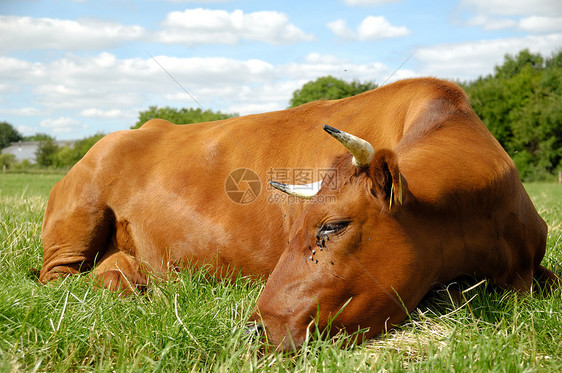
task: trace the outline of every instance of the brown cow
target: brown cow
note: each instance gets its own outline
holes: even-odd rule
[[[512,161],[472,110],[464,93],[457,85],[432,78],[403,80],[348,99],[316,102],[278,112],[234,118],[217,123],[176,126],[162,120],[150,120],[141,129],[110,134],[102,140],[52,189],[43,223],[44,263],[39,277],[42,282],[93,268],[93,274],[109,288],[130,290],[147,284],[150,273],[160,278],[173,269],[189,264],[208,265],[217,276],[238,275],[269,277],[253,319],[262,320],[270,341],[284,350],[301,344],[315,316],[321,329],[345,306],[333,325],[352,331],[368,327],[367,338],[401,322],[435,284],[447,282],[463,274],[488,278],[495,284],[528,291],[534,274],[555,277],[540,264],[544,254],[547,229],[522,186]],[[333,170],[330,180],[326,175],[319,193],[304,193],[310,200],[289,200],[283,192],[267,190],[265,181],[279,175],[291,172]],[[273,182],[273,186],[294,195],[303,195],[297,187]],[[346,147],[319,131],[323,122],[345,129],[346,133],[325,125],[325,129]]]

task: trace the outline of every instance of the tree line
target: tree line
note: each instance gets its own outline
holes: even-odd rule
[[[562,51],[545,58],[539,54],[533,54],[524,49],[516,56],[506,56],[503,65],[495,67],[494,73],[463,85],[466,92],[475,111],[515,162],[523,180],[542,180],[550,178],[552,174],[562,171]]]
[[[513,159],[523,180],[527,181],[552,179],[554,174],[562,170],[562,51],[547,57],[524,50],[514,56],[506,55],[502,66],[496,66],[492,74],[467,82],[459,82],[466,92],[475,111],[504,148]],[[104,135],[100,133],[78,141],[71,145],[58,146],[52,137],[42,134],[29,138],[23,138],[8,122],[0,122],[0,149],[13,142],[25,139],[40,141],[36,154],[36,164],[40,167],[69,168],[85,155],[88,150]],[[363,82],[355,81],[347,82],[328,75],[309,82],[294,92],[288,106],[293,107],[312,101],[344,98],[377,88],[377,84],[371,81]],[[138,120],[131,128],[138,128],[147,121],[153,118],[162,118],[178,124],[187,124],[226,119],[238,115],[234,113],[223,113],[219,111],[206,111],[199,109],[150,106],[147,110],[140,112]],[[0,156],[0,163],[18,166],[6,153]]]

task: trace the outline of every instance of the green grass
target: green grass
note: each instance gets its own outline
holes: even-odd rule
[[[64,176],[64,174],[51,173],[33,174],[26,174],[8,173],[6,174],[0,174],[0,196],[4,197],[9,196],[38,196],[47,197],[54,184]]]
[[[244,335],[243,328],[264,284],[242,279],[230,283],[209,278],[203,270],[185,270],[177,281],[151,287],[147,295],[120,298],[114,293],[94,287],[87,275],[73,276],[51,286],[38,285],[30,268],[41,268],[42,258],[40,235],[42,216],[50,188],[62,175],[0,175],[0,371],[127,371],[334,371],[411,370],[432,372],[437,371],[562,371],[562,289],[547,297],[518,296],[510,292],[498,292],[483,283],[462,293],[469,303],[454,306],[445,290],[437,291],[425,299],[412,316],[395,330],[353,348],[340,348],[346,339],[319,340],[313,338],[299,353],[289,356],[262,353],[261,344]],[[550,228],[545,264],[559,275],[562,271],[562,186],[551,184],[529,184],[527,190]]]

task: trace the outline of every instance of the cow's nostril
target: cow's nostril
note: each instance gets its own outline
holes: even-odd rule
[[[254,323],[247,325],[244,331],[244,335],[249,335],[255,338],[263,336],[264,332],[264,328],[262,324],[255,322]]]

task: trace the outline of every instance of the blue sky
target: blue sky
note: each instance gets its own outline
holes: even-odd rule
[[[494,65],[501,64],[505,54],[515,54],[524,47],[547,56],[562,48],[562,0],[460,0],[454,1],[374,0],[274,1],[112,0],[0,0],[0,121],[8,121],[26,136],[40,131],[62,139],[78,139],[99,132],[105,133],[128,128],[137,121],[139,111],[151,106],[199,107],[168,74],[172,75],[204,108],[244,115],[286,108],[293,92],[307,82],[327,74],[347,80],[375,81],[378,85],[407,77],[430,76],[466,81],[492,73]]]

